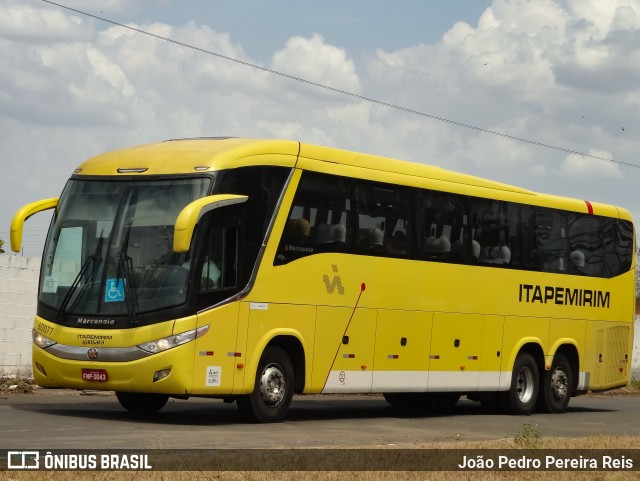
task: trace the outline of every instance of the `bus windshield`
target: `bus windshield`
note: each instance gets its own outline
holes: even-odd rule
[[[58,321],[67,313],[77,315],[126,316],[135,321],[136,313],[156,310],[185,303],[190,264],[190,253],[175,254],[172,249],[174,224],[179,213],[190,202],[205,195],[211,185],[208,177],[169,180],[103,181],[71,179],[63,192],[45,247],[40,285],[39,302],[58,311]]]

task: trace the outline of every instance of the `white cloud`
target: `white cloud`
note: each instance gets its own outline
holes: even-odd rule
[[[283,49],[274,54],[272,62],[272,69],[314,82],[355,93],[359,92],[361,88],[360,83],[353,61],[348,58],[344,50],[332,45],[326,44],[322,36],[314,33],[311,38],[305,38],[298,36],[291,38]]]
[[[142,3],[146,2],[152,4],[162,4],[169,0],[65,0],[63,4],[68,7],[75,9],[84,11],[96,15],[102,15],[111,14],[134,9],[140,7]]]
[[[0,8],[0,36],[4,39],[14,39],[24,41],[41,41],[48,42],[76,40],[90,41],[94,33],[88,21],[75,14],[71,15],[61,9],[45,6],[39,8],[21,1],[13,0],[8,0]]]
[[[576,181],[580,181],[584,179],[599,179],[601,180],[610,178],[619,179],[624,177],[619,165],[614,162],[610,162],[602,159],[612,159],[613,156],[611,152],[602,151],[591,149],[587,154],[600,158],[591,157],[575,154],[569,154],[563,161],[560,166],[559,172],[570,179]]]

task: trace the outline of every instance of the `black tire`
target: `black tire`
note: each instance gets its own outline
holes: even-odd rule
[[[538,395],[538,407],[541,411],[551,413],[562,413],[566,411],[573,389],[573,374],[570,364],[565,356],[561,354],[556,354],[550,370],[543,372],[540,391]]]
[[[169,399],[169,395],[150,393],[116,392],[117,399],[124,408],[132,413],[141,414],[149,414],[154,413],[162,409]]]
[[[254,422],[266,423],[279,422],[284,418],[292,401],[294,389],[294,370],[289,357],[284,350],[276,346],[268,346],[263,353],[257,369],[253,393],[237,397],[237,405],[242,414],[248,419]]]
[[[500,407],[505,413],[510,414],[528,415],[532,413],[536,406],[539,389],[539,371],[534,357],[528,353],[520,353],[517,357],[513,367],[511,385],[509,390],[505,392],[499,392],[497,396]]]

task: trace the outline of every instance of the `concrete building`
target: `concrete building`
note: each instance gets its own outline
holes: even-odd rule
[[[35,313],[39,274],[41,260],[37,258],[6,255],[0,255],[0,374],[16,374],[26,376],[31,376],[31,354],[32,330]]]

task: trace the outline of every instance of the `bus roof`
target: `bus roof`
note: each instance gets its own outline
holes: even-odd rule
[[[514,186],[448,170],[435,166],[285,140],[275,140],[222,137],[207,137],[201,138],[171,140],[135,146],[101,154],[85,161],[74,171],[77,176],[159,175],[201,173],[236,167],[258,165],[271,165],[291,168],[295,167],[329,173],[349,173],[355,177],[374,178],[383,182],[395,182],[416,185],[416,181],[425,180],[433,187],[448,191],[547,206],[582,212],[591,212],[602,215],[631,219],[630,214],[622,209],[603,204],[589,203],[579,200],[541,194]]]
[[[98,155],[82,163],[75,171],[80,175],[113,175],[138,173],[144,175],[185,174],[219,170],[226,168],[250,165],[278,165],[294,167],[299,149],[299,143],[292,141],[241,139],[243,138],[216,137],[214,138],[179,139],[141,145],[122,149]]]

